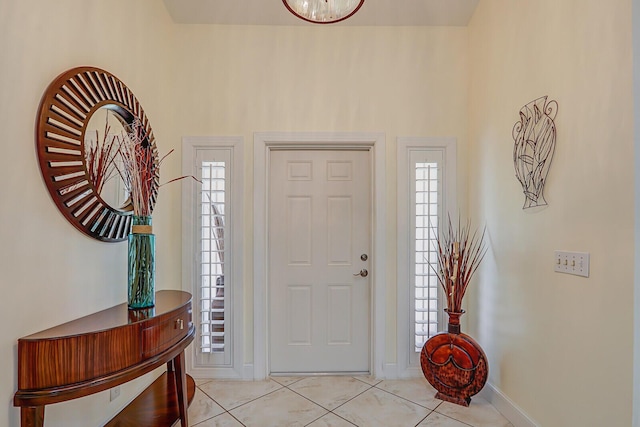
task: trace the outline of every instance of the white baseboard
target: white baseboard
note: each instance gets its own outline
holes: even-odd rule
[[[380,376],[380,373],[376,372],[373,373],[376,378],[381,379],[397,379],[398,377],[397,368],[397,364],[395,363],[385,363],[383,366],[383,371]]]
[[[193,378],[200,379],[211,379],[238,380],[242,379],[242,373],[235,370],[233,368],[227,367],[219,368],[221,367],[189,367],[188,372]]]
[[[246,364],[237,370],[230,367],[213,367],[205,366],[201,367],[195,366],[190,366],[188,369],[188,373],[193,377],[199,379],[210,379],[233,380],[254,380],[253,364]]]
[[[479,395],[493,405],[496,409],[516,427],[541,427],[533,420],[520,408],[497,388],[488,382]]]
[[[407,368],[404,372],[399,374],[400,379],[401,378],[425,378],[424,374],[421,368],[422,367],[414,367]]]
[[[245,380],[254,380],[254,365],[252,364],[244,364],[243,368],[243,372],[242,379]]]
[[[490,403],[508,420],[512,423],[514,427],[540,427],[539,424],[532,419],[520,408],[511,400],[492,384],[487,383],[479,395]],[[387,363],[383,365],[383,370],[381,379],[398,379],[419,378],[424,376],[420,367],[410,367],[400,372],[397,363]]]

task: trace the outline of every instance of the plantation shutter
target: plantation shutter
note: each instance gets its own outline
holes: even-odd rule
[[[230,317],[229,289],[231,277],[225,273],[229,271],[227,251],[229,231],[227,218],[230,212],[229,198],[230,194],[230,158],[228,150],[199,150],[196,159],[202,184],[199,192],[197,224],[199,231],[196,245],[199,253],[197,270],[198,274],[196,311],[193,316],[197,321],[197,353],[196,358],[202,365],[227,365],[231,363],[232,335]]]
[[[187,348],[187,369],[195,378],[245,378],[243,338],[243,237],[244,221],[243,216],[244,168],[243,139],[239,137],[217,137],[199,136],[183,138],[183,174],[196,176],[199,182],[192,180],[183,180],[182,202],[183,246],[183,288],[190,290],[193,296],[193,319],[196,330],[195,341]]]

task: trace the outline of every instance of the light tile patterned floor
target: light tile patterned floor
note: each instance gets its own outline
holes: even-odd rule
[[[368,377],[335,377],[319,376],[315,377],[274,377],[266,381],[254,382],[207,380],[196,380],[197,387],[195,398],[189,409],[190,426],[197,427],[350,427],[356,426],[361,427],[514,427],[493,406],[478,396],[473,397],[469,409],[434,398],[435,390],[423,379],[397,380],[378,380]]]

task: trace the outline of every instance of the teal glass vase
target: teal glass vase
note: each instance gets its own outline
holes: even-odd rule
[[[133,218],[131,231],[128,237],[128,305],[130,309],[136,309],[147,308],[155,306],[155,236],[152,232],[152,220],[151,216],[135,216],[134,214]]]

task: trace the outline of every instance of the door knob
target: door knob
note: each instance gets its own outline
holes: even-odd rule
[[[368,275],[368,271],[365,269],[363,269],[359,272],[352,275],[356,276],[367,277]]]

